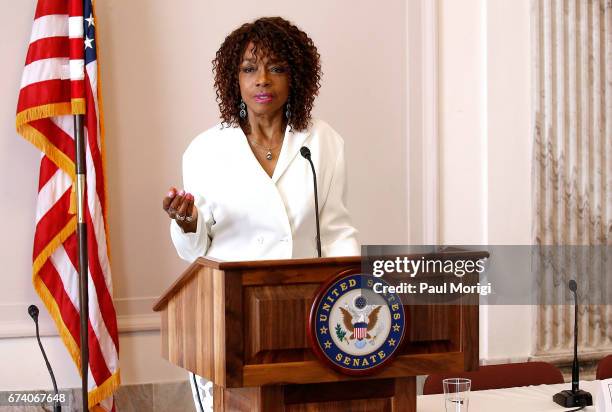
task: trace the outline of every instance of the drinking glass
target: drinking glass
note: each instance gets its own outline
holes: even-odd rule
[[[443,385],[445,397],[445,404],[446,412],[467,412],[469,404],[469,394],[472,380],[464,378],[450,378],[443,380]]]

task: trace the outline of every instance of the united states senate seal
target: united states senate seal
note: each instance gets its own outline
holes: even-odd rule
[[[370,374],[389,364],[401,344],[407,322],[403,306],[399,297],[393,293],[378,294],[373,291],[374,282],[381,282],[380,278],[375,279],[372,275],[357,273],[350,271],[342,273],[319,289],[311,308],[309,323],[309,335],[313,350],[322,361],[337,371],[350,375],[365,375]]]

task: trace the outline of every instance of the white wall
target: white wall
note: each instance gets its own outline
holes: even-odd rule
[[[106,120],[111,253],[115,300],[119,317],[122,375],[124,384],[182,379],[185,373],[161,360],[157,317],[150,312],[153,301],[187,265],[176,257],[168,235],[168,222],[161,210],[161,198],[170,185],[180,185],[180,158],[190,139],[219,120],[214,97],[210,62],[225,35],[241,23],[262,15],[280,15],[293,20],[312,36],[322,56],[324,75],[315,115],[328,121],[345,137],[349,172],[349,204],[363,244],[402,244],[408,241],[406,178],[406,15],[403,0],[387,1],[383,9],[372,2],[334,1],[287,2],[282,0],[219,2],[143,0],[97,2],[97,23]],[[34,211],[39,153],[16,134],[13,127],[18,90],[36,1],[11,2],[0,17],[0,33],[5,40],[0,45],[5,64],[0,67],[0,123],[2,130],[0,157],[0,189],[5,201],[0,204],[0,214],[7,217],[0,238],[0,257],[3,263],[3,286],[0,290],[0,360],[4,370],[24,370],[20,373],[0,374],[0,390],[50,387],[43,363],[31,333],[31,322],[25,310],[32,301],[41,305],[30,284]],[[80,378],[57,337],[44,338],[61,387],[79,386]],[[41,321],[44,334],[53,335],[54,330],[45,313]]]
[[[398,244],[419,240],[409,236],[408,227],[420,227],[422,222],[408,222],[409,210],[418,210],[418,194],[407,192],[410,151],[407,135],[406,73],[419,62],[407,61],[406,46],[412,28],[405,23],[414,19],[402,0],[388,1],[383,9],[371,3],[342,0],[301,3],[269,0],[256,2],[132,1],[108,0],[97,4],[107,135],[111,241],[116,304],[120,316],[122,373],[125,384],[182,379],[185,373],[160,359],[156,316],[149,311],[153,301],[185,266],[174,254],[167,232],[167,222],[160,209],[160,199],[169,185],[180,183],[180,155],[192,137],[218,120],[209,64],[219,43],[232,28],[257,16],[274,14],[291,18],[312,35],[323,57],[324,81],[314,114],[329,121],[346,139],[349,165],[350,205],[363,244]],[[440,207],[439,240],[450,244],[525,244],[530,242],[530,145],[529,0],[439,0],[439,90],[440,186],[438,191]],[[35,341],[29,335],[32,326],[25,312],[28,303],[38,302],[29,279],[39,153],[14,133],[16,98],[35,1],[12,2],[0,17],[0,30],[6,40],[0,46],[5,63],[0,69],[0,127],[2,131],[0,157],[0,213],[7,217],[0,238],[0,257],[3,263],[3,286],[0,290],[0,361],[5,369],[25,372],[0,375],[0,390],[50,387]],[[531,314],[529,307],[485,307],[481,312],[481,357],[491,360],[527,358],[530,351]],[[44,338],[61,387],[78,386],[79,378],[57,336]],[[43,332],[53,336],[53,328],[44,316]],[[525,326],[507,329],[508,324]]]
[[[442,0],[440,4],[440,71],[441,189],[441,240],[447,244],[486,244],[507,245],[530,244],[531,199],[530,172],[531,130],[530,73],[530,0]],[[481,358],[488,362],[526,359],[531,353],[532,319],[531,306],[481,306],[480,339]]]

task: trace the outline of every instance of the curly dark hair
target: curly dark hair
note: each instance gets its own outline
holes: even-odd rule
[[[320,56],[311,38],[292,23],[280,17],[265,17],[243,25],[228,35],[216,53],[216,57],[212,61],[215,80],[214,85],[221,114],[222,124],[228,126],[243,126],[249,129],[248,120],[239,117],[239,106],[241,97],[238,79],[239,68],[247,45],[252,41],[256,49],[267,55],[271,55],[288,65],[290,81],[289,103],[291,108],[290,117],[287,121],[290,128],[300,131],[307,129],[311,119],[311,111],[320,87],[321,71]]]

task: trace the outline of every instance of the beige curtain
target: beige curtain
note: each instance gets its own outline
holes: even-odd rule
[[[612,0],[532,0],[533,138],[533,240],[536,245],[612,245]],[[543,259],[536,266],[548,302],[562,301],[566,293],[565,282],[571,277],[577,277],[581,287],[587,286],[592,289],[612,287],[612,281],[595,269],[597,265],[609,265],[611,256],[583,256],[571,255],[549,257],[560,272],[553,273]],[[544,305],[537,307],[534,355],[564,355],[572,352],[573,308],[566,305]],[[612,351],[612,305],[584,306],[580,314],[580,331],[579,342],[581,352]]]

